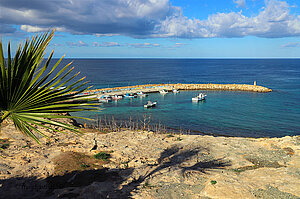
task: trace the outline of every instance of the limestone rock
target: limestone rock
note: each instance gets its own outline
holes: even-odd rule
[[[254,198],[262,196],[272,198],[287,196],[292,199],[300,196],[299,140],[299,136],[278,138],[257,138],[219,137],[195,135],[180,135],[181,141],[171,138],[164,134],[158,134],[150,132],[138,132],[126,131],[101,134],[95,131],[90,131],[79,137],[72,134],[61,134],[53,135],[49,141],[44,141],[42,145],[38,145],[14,130],[13,126],[7,125],[2,128],[1,138],[10,138],[10,144],[8,148],[1,152],[0,163],[0,191],[1,197],[12,198],[18,198],[17,193],[29,198],[33,196],[37,198],[108,198],[158,198]],[[55,172],[55,158],[66,152],[81,153],[92,158],[96,154],[104,151],[111,155],[110,161],[103,164],[104,169],[91,168],[64,174],[60,176],[53,176]],[[91,150],[94,145],[96,139],[98,145],[97,150]],[[90,166],[85,164],[78,164],[84,168]],[[78,175],[82,180],[77,181]]]

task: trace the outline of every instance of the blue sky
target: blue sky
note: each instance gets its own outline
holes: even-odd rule
[[[300,0],[168,0],[51,0],[45,1],[31,0],[29,5],[27,0],[0,0],[0,31],[1,39],[5,45],[10,40],[14,46],[40,31],[44,31],[51,27],[56,27],[56,34],[49,47],[49,51],[55,48],[55,57],[59,57],[65,54],[71,58],[110,58],[114,57],[123,58],[228,58],[291,58],[300,56]]]

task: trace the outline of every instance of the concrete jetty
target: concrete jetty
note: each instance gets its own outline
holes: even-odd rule
[[[252,85],[246,84],[184,84],[179,83],[175,84],[152,84],[140,85],[121,87],[109,88],[105,88],[86,91],[85,95],[86,94],[93,94],[97,95],[106,94],[104,93],[111,95],[123,95],[127,93],[133,93],[142,91],[142,92],[146,93],[150,93],[159,92],[159,91],[164,89],[170,91],[174,89],[181,90],[214,90],[235,91],[260,92],[264,93],[273,91],[272,90],[272,89],[261,86],[255,85],[257,84]]]

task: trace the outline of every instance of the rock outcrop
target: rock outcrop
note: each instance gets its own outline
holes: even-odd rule
[[[5,198],[139,198],[237,198],[300,198],[300,137],[266,138],[216,137],[211,136],[158,134],[151,132],[140,132],[126,131],[103,134],[94,130],[90,130],[82,136],[77,136],[70,134],[63,134],[53,135],[50,140],[43,140],[44,145],[39,145],[25,138],[10,125],[1,128],[1,139],[9,138],[9,146],[1,152],[0,165],[0,197]],[[61,172],[64,158],[69,154],[74,155],[69,161],[79,161],[81,169]],[[97,167],[97,162],[88,160],[101,151],[110,154],[110,161],[101,161]],[[17,134],[21,136],[10,137]]]

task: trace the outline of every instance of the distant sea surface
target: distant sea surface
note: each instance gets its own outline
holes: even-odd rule
[[[192,103],[191,98],[197,95],[200,91],[183,91],[178,94],[170,93],[166,95],[156,94],[150,94],[148,98],[124,99],[120,101],[101,105],[102,111],[98,113],[80,113],[95,119],[97,114],[108,117],[113,115],[118,120],[125,120],[129,118],[141,118],[145,115],[150,116],[152,123],[159,123],[169,128],[189,130],[194,133],[199,131],[212,134],[234,136],[261,137],[280,137],[288,135],[300,135],[300,59],[64,59],[62,65],[72,61],[77,71],[81,71],[82,76],[86,76],[93,88],[102,88],[144,84],[167,83],[210,83],[251,84],[255,81],[259,85],[274,89],[269,93],[261,93],[230,91],[202,91],[207,93],[206,102]],[[144,109],[143,106],[148,100],[158,100],[158,107],[151,109]]]

